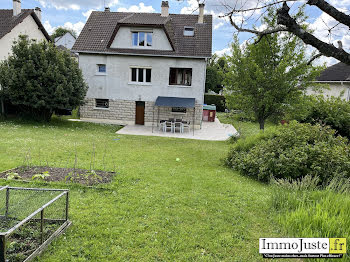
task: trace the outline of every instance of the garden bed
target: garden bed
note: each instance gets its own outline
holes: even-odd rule
[[[109,183],[111,182],[114,176],[114,172],[88,170],[82,169],[65,168],[49,167],[43,167],[37,166],[25,167],[21,167],[15,168],[2,173],[0,173],[0,178],[15,180],[24,180],[31,181],[35,180],[53,182],[67,182],[79,183],[84,185],[93,186],[93,185]]]

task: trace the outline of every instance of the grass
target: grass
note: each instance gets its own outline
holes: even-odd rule
[[[39,124],[28,122],[0,121],[0,172],[26,163],[45,164],[60,167],[72,167],[76,153],[78,161],[78,167],[99,169],[105,167],[112,172],[116,168],[117,175],[114,181],[109,185],[99,189],[92,189],[77,185],[67,185],[58,183],[46,184],[39,182],[24,183],[13,181],[0,181],[1,185],[9,184],[14,186],[67,187],[71,190],[70,215],[73,225],[64,236],[54,242],[37,261],[227,261],[264,261],[258,253],[258,237],[274,237],[282,236],[274,222],[270,207],[271,192],[270,186],[248,179],[223,166],[222,160],[226,155],[230,145],[225,142],[216,142],[154,137],[116,135],[116,126],[71,122],[55,119],[51,124]],[[96,161],[91,161],[94,151]]]
[[[298,238],[302,237],[309,238],[346,238],[348,244],[350,240],[350,222],[349,218],[350,202],[350,198],[349,194],[336,192],[332,190],[291,190],[283,188],[275,188],[272,200],[274,211],[277,212],[276,219],[288,236]],[[350,261],[350,251],[347,246],[347,253],[340,261]],[[322,259],[312,261],[323,261]]]
[[[260,128],[258,123],[246,120],[248,121],[242,121],[239,119],[239,115],[237,115],[226,113],[219,113],[218,111],[217,116],[222,123],[229,124],[233,125],[236,129],[241,135],[243,137],[248,137],[256,134],[260,132]],[[268,121],[265,124],[265,129],[273,128],[276,124],[275,124]]]

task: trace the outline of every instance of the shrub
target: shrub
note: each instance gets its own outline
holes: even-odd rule
[[[52,43],[42,42],[37,42],[33,40],[29,40],[24,36],[20,36],[19,40],[15,42],[12,48],[12,55],[0,63],[0,84],[3,88],[1,95],[8,101],[15,107],[17,112],[32,119],[50,121],[52,115],[55,110],[74,108],[84,104],[84,100],[88,87],[84,81],[82,72],[79,68],[78,63],[71,58],[69,52],[63,51],[59,51]]]
[[[210,105],[214,104],[215,105],[218,112],[224,112],[226,108],[225,101],[225,97],[221,95],[217,95],[205,94],[204,99],[204,103]]]
[[[300,124],[293,120],[289,125],[279,126],[278,129],[260,134],[252,138],[243,139],[234,145],[226,161],[228,165],[244,174],[258,179],[263,181],[267,181],[272,177],[276,178],[299,179],[309,175],[313,177],[319,177],[321,184],[336,176],[350,177],[350,149],[348,140],[340,136],[335,137],[335,131],[327,127],[319,125],[312,126],[311,124]]]
[[[317,96],[307,96],[303,97],[299,103],[293,107],[289,115],[289,119],[294,119],[302,123],[309,123],[313,124],[318,123],[322,123],[328,125],[332,128],[336,130],[339,135],[344,136],[350,138],[350,103],[338,97],[325,98],[321,95]]]

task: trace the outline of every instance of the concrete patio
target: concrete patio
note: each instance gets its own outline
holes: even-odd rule
[[[118,134],[133,135],[154,136],[167,137],[180,138],[201,140],[224,141],[228,139],[232,136],[234,136],[238,134],[237,130],[231,125],[227,124],[222,124],[216,117],[215,122],[203,122],[202,129],[193,131],[191,128],[190,132],[181,133],[177,132],[175,133],[159,131],[157,127],[155,126],[152,134],[152,127],[139,125],[128,125],[116,132]]]

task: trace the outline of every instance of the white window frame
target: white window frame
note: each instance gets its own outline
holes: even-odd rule
[[[186,26],[184,28],[184,36],[193,37],[194,37],[195,32],[195,28],[194,27]],[[190,29],[192,30],[187,30]]]
[[[96,110],[110,110],[110,99],[106,99],[96,98],[93,100],[95,100],[94,103],[95,103],[94,108]],[[108,103],[108,107],[98,107],[96,106],[97,102],[97,100],[109,100],[107,101]]]
[[[129,84],[138,85],[152,85],[152,67],[138,66],[130,66],[129,73],[130,71]],[[151,82],[146,82],[146,69],[150,69],[151,71]],[[143,82],[139,82],[138,80],[139,76],[139,69],[143,69]],[[132,69],[137,69],[136,72],[136,80],[138,81],[132,81]]]
[[[146,48],[150,49],[153,48],[154,43],[153,38],[153,31],[149,30],[132,30],[131,33],[131,46],[134,48]],[[139,43],[139,33],[144,33],[145,35],[145,46],[140,46]],[[150,46],[147,45],[147,34],[150,34],[148,33],[152,34],[152,45]],[[137,33],[138,37],[137,38],[137,45],[134,45],[133,40],[133,34],[136,33]]]
[[[107,68],[107,64],[100,63],[96,65],[96,75],[107,75],[107,71],[108,73]],[[100,72],[99,70],[100,65],[101,66],[104,65],[106,69],[106,72]]]

